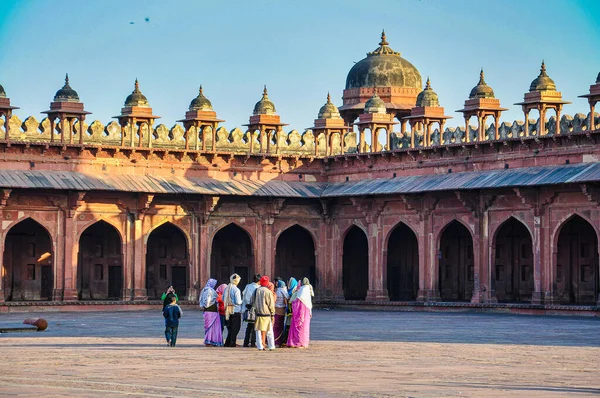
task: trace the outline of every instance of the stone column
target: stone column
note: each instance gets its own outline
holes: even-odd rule
[[[64,252],[64,280],[63,301],[74,301],[78,300],[77,283],[77,268],[79,243],[76,239],[77,232],[75,226],[76,222],[73,214],[69,214],[69,211],[65,211],[64,226],[65,233]]]
[[[382,227],[380,224],[380,218],[373,219],[372,217],[367,217],[367,231],[369,247],[369,273],[368,284],[369,288],[367,292],[366,300],[373,301],[389,301],[388,291],[383,284],[383,234],[381,233]]]
[[[199,224],[199,247],[197,256],[198,260],[197,264],[198,268],[198,284],[201,290],[202,289],[211,275],[210,274],[210,262],[212,247],[212,242],[209,241],[208,221],[204,219]],[[200,294],[199,290],[196,294]],[[198,297],[194,298],[198,300]]]
[[[147,296],[145,278],[146,280],[145,269],[145,249],[143,227],[143,215],[137,215],[137,216],[133,223],[134,235],[134,251],[133,274],[133,280],[134,288],[133,295],[135,301],[143,301],[147,300]]]
[[[50,234],[52,243],[53,253],[52,263],[53,261],[54,278],[53,301],[61,301],[63,297],[64,281],[66,256],[65,255],[65,250],[68,244],[67,240],[73,240],[67,238],[65,227],[66,210],[62,210],[63,206],[59,204],[60,208],[56,210],[56,235]]]
[[[4,287],[5,271],[4,257],[3,254],[0,258],[0,303],[5,302],[5,291]],[[0,253],[4,253],[5,248],[4,243],[5,245],[6,234],[3,227],[0,230]]]
[[[542,218],[534,211],[534,226],[532,239],[533,251],[533,267],[534,287],[534,291],[532,294],[532,304],[543,304],[542,289],[541,287],[542,283],[541,274],[542,276],[542,241],[541,222]]]
[[[595,118],[594,114],[595,110],[595,101],[590,101],[590,126],[590,130],[595,130]],[[557,108],[557,130],[558,132],[559,121],[558,123],[559,117],[560,109]],[[6,128],[5,131],[9,131]]]
[[[194,286],[196,282],[200,283],[198,277],[199,273],[198,266],[199,262],[198,253],[199,238],[198,233],[198,217],[193,212],[190,216],[190,238],[188,254],[189,262],[189,267],[188,274],[189,272],[188,287],[188,295],[187,299],[194,302],[197,298],[194,290]]]
[[[134,228],[132,220],[132,215],[128,212],[126,212],[124,244],[123,247],[123,287],[122,298],[125,302],[131,300],[133,296],[133,267],[135,256],[134,245],[135,247],[135,242],[133,238],[134,234],[133,230]]]
[[[540,214],[540,266],[539,270],[534,269],[534,279],[537,272],[541,272],[541,288],[543,292],[543,304],[553,304],[557,303],[556,292],[555,294],[553,286],[555,282],[557,259],[557,247],[553,244],[551,234],[550,209],[545,205]]]

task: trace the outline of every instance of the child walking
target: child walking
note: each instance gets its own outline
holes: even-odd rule
[[[173,296],[169,305],[166,306],[163,311],[163,315],[165,319],[165,337],[167,342],[167,346],[173,347],[176,345],[176,341],[178,332],[179,319],[182,315],[182,311],[180,307],[176,304],[177,298]]]

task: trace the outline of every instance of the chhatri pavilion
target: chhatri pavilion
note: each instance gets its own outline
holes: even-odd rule
[[[198,300],[198,289],[210,276],[224,282],[234,272],[242,276],[242,286],[256,273],[284,277],[310,277],[319,302],[342,305],[506,307],[520,309],[599,311],[600,161],[600,117],[593,111],[600,98],[600,73],[579,101],[583,114],[563,115],[564,101],[544,62],[536,78],[535,65],[531,66],[533,80],[521,103],[524,121],[502,121],[503,107],[481,71],[459,112],[465,118],[449,128],[449,112],[435,92],[435,79],[423,79],[417,68],[390,47],[384,32],[378,47],[350,69],[340,106],[329,96],[308,129],[292,130],[283,122],[266,86],[246,125],[228,131],[202,86],[173,128],[161,123],[142,90],[153,82],[137,81],[114,120],[104,123],[93,119],[68,75],[40,121],[31,116],[21,119],[6,90],[0,85],[0,249],[1,253],[0,307],[7,311],[15,305],[138,304],[156,300],[170,283],[188,301]]]

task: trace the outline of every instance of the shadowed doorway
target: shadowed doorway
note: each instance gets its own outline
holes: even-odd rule
[[[122,287],[123,283],[122,242],[118,231],[111,225],[104,221],[98,221],[86,229],[80,237],[78,259],[78,284],[79,299],[88,300],[119,299],[123,297]]]
[[[274,277],[281,277],[285,282],[291,277],[301,280],[307,276],[313,286],[317,287],[315,264],[315,252],[314,243],[312,237],[308,231],[299,225],[295,225],[282,232],[277,241],[276,247],[275,268],[275,273]]]
[[[187,295],[189,263],[188,247],[186,237],[182,231],[172,223],[168,222],[153,230],[148,239],[147,246],[146,269],[146,284],[147,294],[149,299],[159,299],[168,286],[172,285],[180,299],[185,299]]]
[[[211,277],[218,280],[218,284],[229,283],[229,278],[233,273],[237,273],[242,279],[238,288],[243,289],[249,280],[254,271],[253,250],[251,240],[247,232],[240,227],[234,224],[229,224],[217,232],[213,238],[211,256]],[[207,282],[203,280],[202,285]]]
[[[471,235],[468,229],[458,221],[453,220],[445,229],[440,240],[440,246],[438,254],[439,262],[439,282],[441,299],[445,301],[471,301],[474,284],[474,273],[473,244]]]
[[[353,226],[348,232],[344,240],[343,249],[343,282],[344,298],[347,300],[365,300],[367,294],[369,273],[368,272],[368,242],[366,234],[358,226]]]
[[[3,259],[4,259],[4,275],[5,301],[37,301],[52,300],[54,286],[53,263],[54,258],[50,236],[46,229],[33,219],[29,218],[20,222],[11,228],[6,236]]]
[[[599,294],[598,257],[598,244],[596,232],[592,226],[582,217],[575,215],[561,227],[557,247],[556,294],[561,303],[595,304]]]
[[[525,226],[519,221],[512,217],[509,220],[505,221],[497,232],[495,246],[495,287],[497,300],[501,302],[530,302],[534,288],[533,267],[533,253],[531,235]]]
[[[418,243],[417,238],[413,231],[404,223],[400,223],[393,231],[388,240],[387,259],[387,286],[389,297],[391,301],[413,301],[417,299],[419,284],[419,266]]]

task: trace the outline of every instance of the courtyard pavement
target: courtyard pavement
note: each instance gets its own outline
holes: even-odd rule
[[[211,396],[266,397],[274,396],[375,397],[407,396],[415,397],[466,396],[588,396],[600,394],[600,318],[552,317],[494,314],[315,310],[311,326],[311,346],[307,349],[278,349],[270,353],[248,348],[207,348],[202,345],[203,327],[202,314],[198,310],[184,309],[176,348],[166,347],[163,335],[164,328],[160,311],[61,313],[57,312],[0,314],[0,325],[19,324],[27,317],[44,317],[50,324],[45,332],[0,334],[0,348],[3,364],[0,374],[0,396],[157,396],[188,397]],[[243,338],[244,324],[237,343]]]

